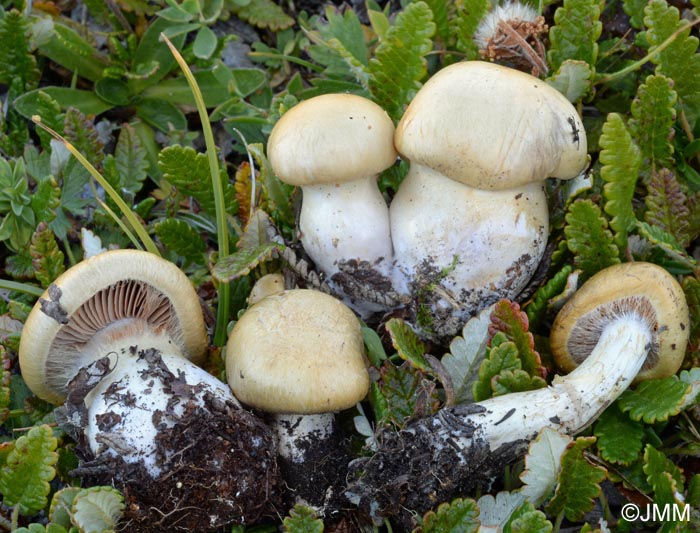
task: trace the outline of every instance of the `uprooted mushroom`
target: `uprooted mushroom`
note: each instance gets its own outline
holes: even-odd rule
[[[258,419],[242,408],[226,386],[194,363],[203,363],[208,342],[199,298],[185,275],[175,265],[150,253],[130,250],[104,252],[80,263],[56,279],[31,311],[23,330],[20,347],[20,365],[25,382],[38,397],[63,406],[55,410],[57,420],[76,441],[81,463],[75,474],[101,484],[114,484],[126,494],[126,514],[135,530],[208,530],[230,523],[248,523],[272,512],[278,490],[274,441],[270,430]]]
[[[419,306],[424,315],[416,317],[422,336],[443,340],[453,336],[470,315],[502,298],[515,298],[531,278],[544,253],[548,235],[548,207],[543,184],[548,177],[573,178],[583,171],[587,163],[586,136],[577,111],[562,94],[535,77],[503,66],[476,61],[455,64],[441,70],[424,85],[410,104],[396,129],[395,145],[400,155],[410,161],[410,169],[390,205],[391,232],[396,261],[395,286],[401,292],[420,297]]]
[[[351,466],[351,482],[345,495],[378,523],[384,516],[395,515],[410,523],[411,517],[407,510],[422,511],[489,481],[502,470],[503,465],[517,458],[528,444],[545,426],[574,435],[585,428],[635,380],[648,376],[662,377],[674,374],[681,364],[688,340],[689,310],[681,287],[669,273],[660,267],[646,263],[628,263],[606,268],[589,279],[559,313],[552,333],[552,349],[560,360],[574,358],[578,366],[566,376],[557,376],[547,388],[501,396],[480,402],[443,409],[431,417],[415,421],[399,432],[385,430],[378,437],[381,447],[373,457],[356,460]]]

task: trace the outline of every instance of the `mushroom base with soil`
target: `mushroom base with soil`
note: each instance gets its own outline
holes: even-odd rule
[[[56,411],[57,420],[76,441],[80,464],[74,473],[92,483],[113,484],[125,494],[127,527],[140,531],[208,531],[230,523],[245,524],[275,514],[279,491],[274,440],[268,426],[241,407],[225,386],[205,371],[178,355],[163,353],[156,349],[132,347],[114,351],[81,370],[69,384],[67,402]]]

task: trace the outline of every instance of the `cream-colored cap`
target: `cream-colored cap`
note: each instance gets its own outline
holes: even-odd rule
[[[107,354],[101,353],[85,353],[80,349],[89,344],[98,331],[108,329],[117,322],[138,319],[157,331],[163,331],[187,358],[198,364],[204,358],[207,345],[207,335],[199,298],[187,277],[176,265],[151,253],[134,250],[114,250],[101,253],[77,264],[58,277],[37,302],[26,320],[20,341],[19,358],[22,375],[29,388],[39,397],[53,403],[62,403],[67,393],[67,384],[81,368]]]
[[[479,189],[502,190],[544,180],[549,177],[573,178],[585,169],[588,160],[586,135],[577,111],[563,95],[543,81],[528,74],[496,64],[478,61],[468,61],[451,65],[439,71],[422,87],[408,107],[396,129],[395,145],[400,154],[414,163],[427,166],[454,180]]]
[[[550,344],[557,366],[568,372],[577,367],[590,353],[595,346],[603,328],[615,318],[635,314],[649,324],[652,335],[652,342],[647,359],[635,381],[671,376],[677,372],[684,358],[689,334],[689,311],[683,290],[673,276],[660,266],[644,262],[629,262],[608,267],[594,275],[583,284],[559,312],[553,325],[550,337]],[[610,354],[611,358],[620,354]]]
[[[353,406],[367,395],[369,382],[360,323],[352,311],[340,301],[324,293],[305,289],[294,289],[264,298],[245,312],[232,330],[226,349],[226,369],[228,382],[237,398],[244,403],[269,412],[291,414],[315,414],[342,410]]]
[[[285,113],[274,126],[267,145],[268,158],[275,173],[282,181],[297,186],[348,182],[375,175],[392,165],[398,157],[393,145],[394,125],[388,115],[380,106],[365,98],[350,94],[328,94],[315,97],[300,103]]]

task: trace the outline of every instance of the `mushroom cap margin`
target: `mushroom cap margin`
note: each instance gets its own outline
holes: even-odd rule
[[[203,362],[208,342],[206,328],[198,295],[188,278],[176,265],[149,252],[126,249],[103,252],[81,262],[67,270],[51,284],[62,291],[58,301],[68,317],[95,294],[120,281],[131,280],[143,282],[155,288],[170,300],[181,328],[182,353],[196,364]],[[46,401],[58,404],[65,400],[65,390],[59,391],[47,384],[45,368],[51,356],[50,349],[62,325],[44,312],[39,299],[26,319],[22,333],[19,350],[19,360],[23,378],[31,391]],[[40,299],[50,300],[48,288]],[[80,368],[69,371],[68,381]],[[96,359],[105,354],[95,354]]]

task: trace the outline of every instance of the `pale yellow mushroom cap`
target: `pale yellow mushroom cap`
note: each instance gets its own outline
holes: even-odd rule
[[[595,346],[602,330],[614,318],[635,313],[649,325],[652,333],[652,341],[649,354],[635,381],[671,376],[677,372],[684,358],[689,334],[689,311],[683,290],[673,276],[660,266],[644,262],[630,262],[611,266],[597,273],[585,282],[559,312],[553,325],[550,337],[550,345],[557,365],[567,372],[572,371],[585,359]],[[617,358],[620,354],[608,354]]]
[[[232,330],[226,349],[226,370],[228,382],[237,398],[242,402],[268,412],[291,414],[314,414],[338,411],[352,407],[367,394],[369,382],[360,323],[352,311],[341,302],[324,293],[305,289],[292,289],[263,299],[246,311]]]
[[[85,353],[80,349],[91,342],[98,331],[109,331],[114,341],[114,324],[134,319],[163,334],[187,357],[195,363],[203,362],[207,345],[207,334],[199,299],[192,285],[186,276],[176,265],[151,253],[134,250],[114,250],[101,253],[77,264],[58,277],[35,305],[25,323],[20,341],[19,358],[22,375],[29,388],[39,397],[53,403],[61,403],[65,398],[68,382],[82,368],[106,353]],[[122,327],[123,331],[134,331],[142,328]]]
[[[274,126],[267,145],[268,156],[274,171],[283,182],[298,186],[348,182],[375,175],[392,165],[398,157],[393,145],[394,125],[382,107],[367,99],[353,94],[328,94],[311,98],[300,103],[285,113]]]
[[[495,64],[478,61],[468,61],[451,65],[439,71],[422,87],[408,107],[396,129],[395,145],[399,153],[413,163],[427,166],[454,180],[479,189],[492,190],[510,189],[551,177],[573,178],[583,171],[588,162],[586,135],[577,111],[563,95],[543,81],[528,74]]]

